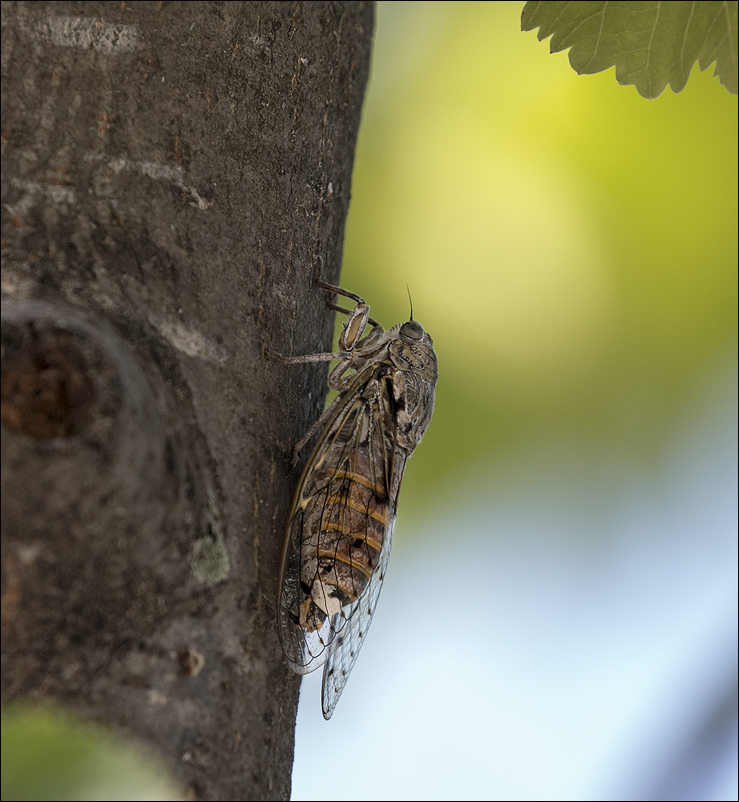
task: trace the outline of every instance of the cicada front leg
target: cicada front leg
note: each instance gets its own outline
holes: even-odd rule
[[[347,314],[348,318],[344,325],[338,342],[341,352],[351,352],[357,345],[361,339],[368,323],[375,328],[381,328],[380,324],[369,317],[369,307],[360,296],[318,279],[318,286],[334,294],[342,295],[356,301],[354,310],[348,310],[333,303],[329,304],[330,308],[341,313]]]
[[[369,307],[360,296],[320,280],[316,281],[320,287],[335,295],[341,295],[356,301],[354,309],[349,310],[330,302],[329,307],[348,316],[338,340],[339,351],[298,356],[286,357],[274,352],[269,352],[285,364],[302,364],[316,362],[338,360],[338,364],[331,370],[328,379],[329,388],[340,392],[346,388],[350,377],[345,376],[346,372],[356,366],[357,358],[368,346],[372,347],[383,337],[384,329],[376,321],[369,316]],[[295,465],[299,452],[330,416],[338,399],[338,395],[301,439],[296,444],[293,450],[292,464]],[[362,339],[368,324],[374,327],[369,335]]]
[[[340,364],[351,362],[352,354],[362,337],[368,323],[374,327],[370,337],[379,329],[381,335],[384,331],[378,322],[369,317],[369,307],[360,296],[318,280],[318,286],[334,294],[340,294],[355,300],[356,306],[352,311],[331,303],[328,305],[331,309],[347,315],[348,319],[343,325],[342,331],[338,341],[340,351],[287,357],[272,351],[268,352],[286,364],[301,364],[313,362],[340,360]],[[345,366],[338,374],[333,370],[331,375],[339,375],[345,371]],[[331,384],[331,379],[329,381],[332,390],[340,388]]]

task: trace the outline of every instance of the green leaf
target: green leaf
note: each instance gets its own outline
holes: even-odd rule
[[[550,53],[570,48],[569,61],[577,73],[596,73],[616,65],[616,77],[619,84],[634,84],[641,95],[647,98],[657,98],[669,82],[674,93],[684,88],[694,63],[698,61],[701,71],[716,61],[715,73],[730,93],[737,94],[737,36],[738,2],[527,2],[522,13],[522,31],[538,28],[538,40],[551,36]]]

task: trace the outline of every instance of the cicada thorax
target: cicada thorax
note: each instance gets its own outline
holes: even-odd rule
[[[333,616],[354,603],[364,592],[377,566],[383,546],[390,535],[395,515],[395,497],[393,493],[392,466],[384,456],[391,452],[392,443],[387,442],[392,430],[373,410],[384,408],[393,394],[387,377],[377,377],[368,382],[314,466],[303,487],[301,552],[302,556],[301,587],[304,597],[300,612],[300,625],[308,631],[321,627],[326,617]],[[383,396],[384,405],[377,405],[378,395]]]

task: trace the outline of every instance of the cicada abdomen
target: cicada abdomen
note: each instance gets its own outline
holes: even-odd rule
[[[368,316],[369,308],[359,297],[329,285],[321,285],[332,292],[346,295],[356,302],[345,324],[336,353],[284,359],[289,363],[337,359],[339,363],[329,376],[329,386],[339,394],[297,446],[299,450],[320,427],[320,436],[301,475],[289,523],[283,558],[279,603],[279,628],[284,651],[292,670],[305,674],[325,664],[323,682],[323,713],[329,719],[346,682],[372,618],[387,565],[398,498],[405,463],[426,430],[431,417],[437,373],[437,361],[430,336],[413,319],[386,332]],[[368,321],[374,328],[362,339]]]

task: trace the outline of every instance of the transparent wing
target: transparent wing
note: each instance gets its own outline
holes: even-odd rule
[[[366,630],[382,580],[389,553],[397,491],[393,494],[391,477],[393,466],[402,468],[403,459],[394,459],[394,417],[388,405],[392,389],[388,381],[378,381],[378,367],[360,372],[347,392],[335,398],[336,409],[327,421],[300,480],[284,550],[279,605],[280,636],[286,657],[292,669],[299,674],[309,673],[321,666],[336,649],[343,649],[346,639],[341,635],[348,625],[354,639],[361,638]],[[323,617],[313,608],[314,617],[308,626],[299,613],[310,605],[301,576],[306,557],[306,532],[320,532],[334,528],[337,520],[345,521],[358,511],[349,486],[359,481],[372,487],[376,495],[377,507],[387,507],[388,513],[381,536],[382,546],[368,583],[353,603],[347,604],[334,614]],[[373,383],[382,389],[369,398],[361,394]],[[377,525],[365,509],[358,518]],[[337,493],[337,484],[346,484],[346,498]],[[355,620],[366,619],[368,623],[356,624]]]
[[[285,656],[292,670],[300,675],[310,673],[320,667],[329,656],[329,649],[336,634],[336,624],[329,618],[320,628],[309,630],[301,627],[297,619],[297,611],[305,598],[300,584],[302,563],[301,550],[301,539],[304,523],[304,514],[299,510],[294,515],[291,521],[283,558],[283,566],[278,613],[280,638]]]
[[[335,635],[330,647],[328,659],[324,667],[322,687],[322,706],[324,718],[330,719],[347,681],[359,653],[372,620],[384,579],[390,553],[392,536],[393,522],[388,529],[377,566],[364,593],[353,605],[337,614],[337,618],[343,615],[344,619],[340,626],[334,627]]]

